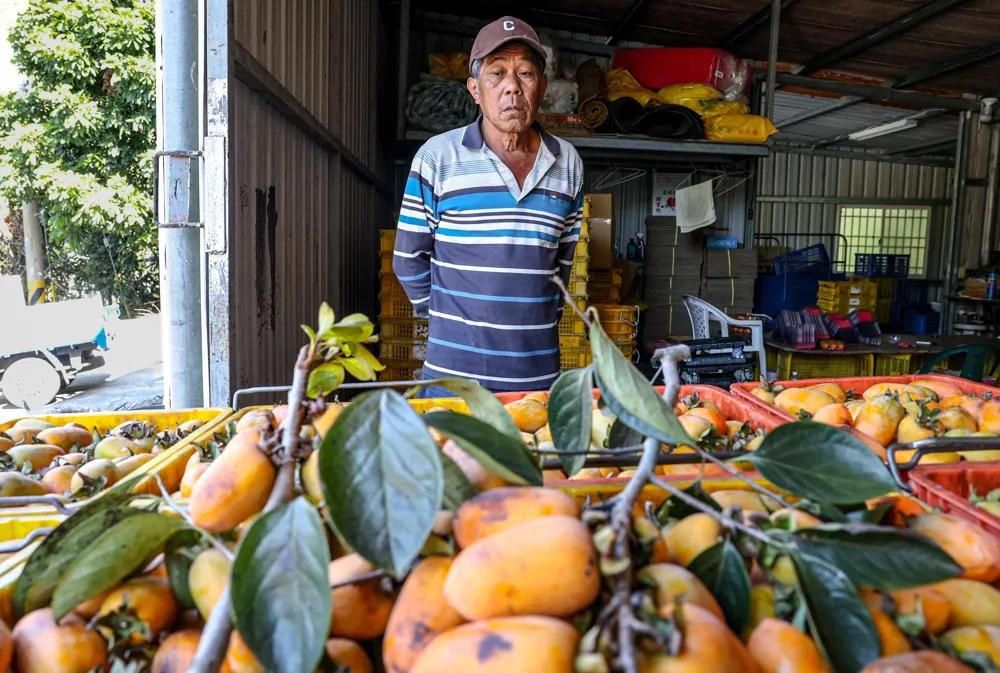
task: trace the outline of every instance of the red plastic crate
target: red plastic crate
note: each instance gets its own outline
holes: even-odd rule
[[[1000,462],[989,462],[970,461],[966,462],[920,466],[909,473],[909,482],[915,496],[932,507],[936,507],[974,523],[1000,538],[1000,518],[968,501],[974,490],[976,494],[983,496],[1000,486]]]
[[[836,383],[845,390],[853,390],[859,395],[874,385],[882,383],[898,383],[907,384],[919,380],[936,380],[951,383],[967,394],[976,394],[989,393],[1000,396],[1000,388],[993,387],[952,376],[940,374],[911,374],[899,376],[808,379],[789,381],[779,381],[774,384],[788,388],[805,388],[821,383]],[[797,420],[785,412],[753,396],[750,391],[758,387],[758,383],[732,383],[729,391],[739,399],[750,402],[757,407],[786,422]]]

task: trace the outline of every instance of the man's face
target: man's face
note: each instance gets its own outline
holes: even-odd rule
[[[528,45],[517,43],[511,43],[502,46],[485,58],[478,79],[468,78],[468,89],[480,107],[485,120],[504,133],[521,133],[530,128],[547,85],[547,78],[536,63],[537,57]]]

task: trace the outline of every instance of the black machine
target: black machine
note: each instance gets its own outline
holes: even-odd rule
[[[727,388],[733,382],[750,382],[755,380],[756,354],[744,351],[745,347],[749,345],[746,339],[736,336],[731,336],[687,341],[683,342],[691,350],[691,358],[680,364],[679,370],[682,383],[692,385],[696,384],[717,386]]]

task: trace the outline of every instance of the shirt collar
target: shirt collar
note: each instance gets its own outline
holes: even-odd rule
[[[462,144],[469,149],[482,149],[484,142],[481,129],[482,114],[472,124],[466,127],[463,137]],[[550,152],[555,156],[560,156],[560,147],[558,139],[545,131],[541,125],[536,121],[532,123],[532,128],[538,132],[542,140]]]

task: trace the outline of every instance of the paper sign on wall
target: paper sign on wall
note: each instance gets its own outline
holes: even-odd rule
[[[652,216],[676,216],[676,202],[675,198],[676,194],[677,176],[669,173],[653,173],[652,197]]]

